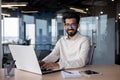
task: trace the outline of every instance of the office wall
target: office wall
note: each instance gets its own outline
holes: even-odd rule
[[[1,29],[2,31],[1,26],[1,5],[0,7],[0,68],[2,68],[2,59],[3,55],[2,50],[2,42],[1,44],[2,40],[2,35],[1,31],[2,33]],[[1,4],[1,0],[0,1],[0,6]]]
[[[95,51],[95,53],[93,57],[93,64],[114,64],[115,62],[115,19],[113,18],[108,18],[107,20],[105,19],[101,19],[98,27],[97,34],[97,44],[96,42],[97,45]],[[105,16],[100,16],[103,17]]]

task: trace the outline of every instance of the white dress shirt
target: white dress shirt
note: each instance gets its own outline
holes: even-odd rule
[[[58,65],[59,63],[60,68],[73,68],[82,67],[86,65],[87,61],[88,54],[90,46],[89,43],[89,39],[86,37],[82,35],[81,36],[79,32],[78,32],[70,39],[68,39],[68,36],[64,36],[60,38],[56,44],[55,48],[53,50],[48,56],[43,59],[43,61],[48,62],[55,62],[58,58],[59,60]]]

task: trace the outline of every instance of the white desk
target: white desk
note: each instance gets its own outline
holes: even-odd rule
[[[120,80],[120,65],[90,65],[82,68],[78,68],[74,70],[81,70],[79,71],[88,69],[97,71],[102,73],[104,75],[93,76],[89,77],[75,78],[70,79],[66,78],[63,78],[60,72],[53,73],[42,75],[40,75],[24,71],[18,70],[16,68],[15,72],[15,76],[10,78],[9,79],[4,77],[4,73],[2,68],[0,71],[0,80]]]

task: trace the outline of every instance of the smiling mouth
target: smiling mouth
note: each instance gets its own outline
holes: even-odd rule
[[[75,30],[68,30],[68,32],[73,32]]]
[[[74,31],[74,29],[68,29],[68,31]]]
[[[71,30],[69,31],[67,32],[74,32]]]

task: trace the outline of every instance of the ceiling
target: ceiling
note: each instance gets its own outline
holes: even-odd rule
[[[79,8],[85,10],[87,8],[91,8],[93,3],[93,1],[94,1],[94,5],[99,6],[103,6],[107,5],[107,3],[111,0],[6,0],[2,0],[2,4],[7,3],[16,2],[18,3],[23,2],[27,2],[27,6],[18,7],[8,8],[2,8],[2,12],[7,13],[5,12],[13,13],[17,13],[15,12],[21,13],[23,11],[35,11],[42,12],[40,11],[51,12],[57,12],[63,9],[69,9],[70,7]]]

